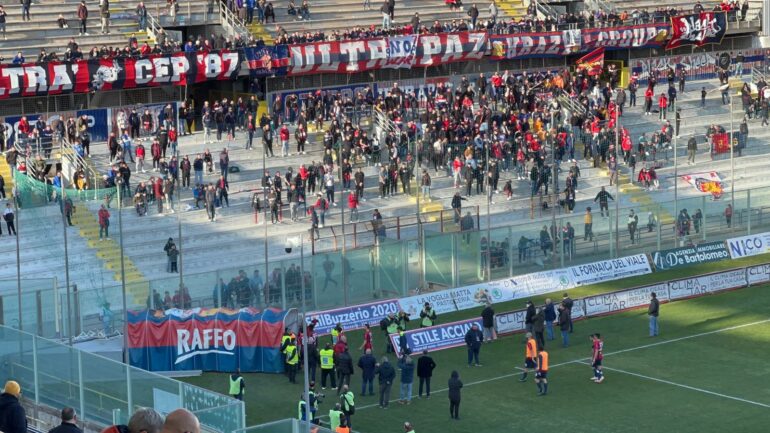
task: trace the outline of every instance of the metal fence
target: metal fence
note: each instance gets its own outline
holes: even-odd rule
[[[44,405],[57,409],[67,406],[77,408],[79,419],[103,425],[126,424],[135,409],[142,407],[151,407],[164,414],[179,408],[185,408],[195,413],[206,431],[228,433],[245,428],[244,403],[217,393],[136,368],[28,333],[0,325],[0,374],[5,378],[16,380],[24,391],[24,398],[38,405]]]

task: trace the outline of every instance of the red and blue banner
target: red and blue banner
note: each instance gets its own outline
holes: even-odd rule
[[[319,335],[330,334],[332,329],[339,323],[345,331],[359,329],[363,328],[367,324],[374,328],[379,327],[379,322],[390,314],[397,314],[401,308],[397,299],[391,299],[362,305],[357,305],[330,310],[307,313],[305,319],[308,324],[315,322],[314,332]]]
[[[609,50],[618,49],[628,49],[658,47],[663,46],[669,34],[670,26],[668,23],[649,23],[629,26],[583,29],[581,31],[581,36],[580,51],[583,52],[590,51],[600,47],[603,47]]]
[[[415,40],[400,36],[391,38],[378,38],[365,40],[327,41],[289,45],[290,62],[289,75],[297,75],[328,73],[351,73],[383,68],[403,67],[408,68],[432,66],[453,62],[481,60],[487,49],[487,32],[461,32],[451,33],[419,35]]]
[[[700,13],[676,16],[671,19],[671,37],[665,49],[671,49],[687,45],[694,45],[699,47],[706,44],[717,44],[721,42],[726,33],[727,25],[726,12],[720,12],[711,11]]]
[[[437,325],[435,326],[410,330],[405,332],[408,347],[411,353],[419,353],[425,350],[433,351],[446,349],[465,345],[465,335],[471,328],[473,324],[478,325],[480,331],[482,328],[482,319],[478,318]],[[399,335],[394,333],[389,336],[391,342],[397,353],[401,353],[401,349],[399,341]]]
[[[128,313],[128,351],[131,365],[150,371],[194,370],[232,372],[238,369],[245,372],[283,372],[283,367],[280,352],[280,342],[285,326],[296,330],[297,312],[293,309],[289,310],[267,309],[262,311],[251,308],[233,310],[219,309],[170,310],[166,313],[148,310]]]
[[[288,45],[276,45],[274,46],[248,47],[244,48],[245,59],[248,63],[249,70],[251,78],[277,75],[276,76],[286,75],[289,64],[288,49]]]
[[[54,62],[30,63],[19,65],[0,65],[0,99],[30,96],[41,96],[87,92],[173,85],[181,86],[209,81],[237,79],[244,56],[242,51],[219,51],[152,55],[144,58],[123,58],[79,60],[74,62]]]

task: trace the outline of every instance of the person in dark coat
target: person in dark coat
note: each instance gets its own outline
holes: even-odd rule
[[[389,362],[388,356],[383,356],[380,364],[376,364],[375,372],[378,376],[378,380],[380,388],[379,393],[379,407],[384,408],[388,408],[391,388],[395,377],[395,370]]]
[[[336,355],[335,364],[338,376],[338,395],[344,384],[345,385],[349,385],[350,379],[354,372],[353,361],[348,351],[348,347],[345,347],[344,351]]]
[[[488,303],[482,311],[482,314],[481,312],[484,339],[487,343],[497,338],[494,331],[494,319],[495,313],[492,305]]]
[[[475,365],[478,367],[482,366],[479,362],[479,353],[481,345],[484,339],[483,334],[481,330],[479,330],[478,326],[475,322],[465,335],[465,342],[467,347],[468,353],[468,365],[471,366],[472,362],[475,361]]]
[[[7,381],[0,397],[0,431],[6,433],[27,433],[27,424],[25,411],[20,402],[21,389],[19,384],[15,381]]]
[[[373,382],[375,374],[376,360],[372,353],[371,349],[366,349],[365,354],[359,358],[357,365],[362,369],[362,380],[361,397],[366,395],[367,383],[368,385],[369,395],[373,395]]]
[[[570,315],[569,311],[562,302],[558,308],[558,318],[559,328],[561,332],[562,340],[562,346],[565,348],[569,346]]]
[[[461,399],[461,391],[463,384],[461,380],[457,371],[452,371],[451,376],[448,382],[448,395],[450,403],[450,417],[456,420],[459,420],[459,407]]]
[[[48,432],[51,433],[82,433],[82,431],[77,425],[77,418],[76,413],[74,409],[70,407],[67,407],[61,410],[61,424]]]
[[[533,320],[536,312],[534,304],[528,300],[526,304],[525,323],[526,331],[532,333],[533,331]]]
[[[545,347],[545,340],[544,336],[545,330],[545,317],[544,312],[542,308],[537,308],[535,316],[533,318],[533,328],[536,341],[537,341],[538,347],[543,348]]]
[[[424,349],[422,356],[418,359],[417,370],[417,374],[419,378],[419,383],[418,394],[419,398],[422,398],[423,389],[423,385],[425,385],[426,393],[426,398],[430,398],[430,384],[433,370],[435,369],[436,365],[433,359],[428,355],[428,351]]]

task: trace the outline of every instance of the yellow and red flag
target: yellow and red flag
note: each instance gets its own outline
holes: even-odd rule
[[[576,65],[578,70],[584,69],[588,75],[597,75],[601,74],[604,64],[605,47],[599,47],[577,60]]]

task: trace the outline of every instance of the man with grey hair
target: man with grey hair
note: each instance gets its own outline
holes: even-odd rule
[[[61,424],[48,432],[51,433],[82,433],[82,431],[77,425],[77,418],[76,413],[74,408],[68,407],[64,407],[61,412]]]
[[[389,362],[388,356],[383,356],[380,363],[376,364],[375,369],[375,374],[377,374],[380,387],[379,394],[379,408],[387,409],[389,403],[392,384],[395,378],[395,370]]]
[[[164,419],[158,412],[151,408],[138,408],[131,417],[128,424],[129,433],[160,433],[163,428],[164,423]]]

